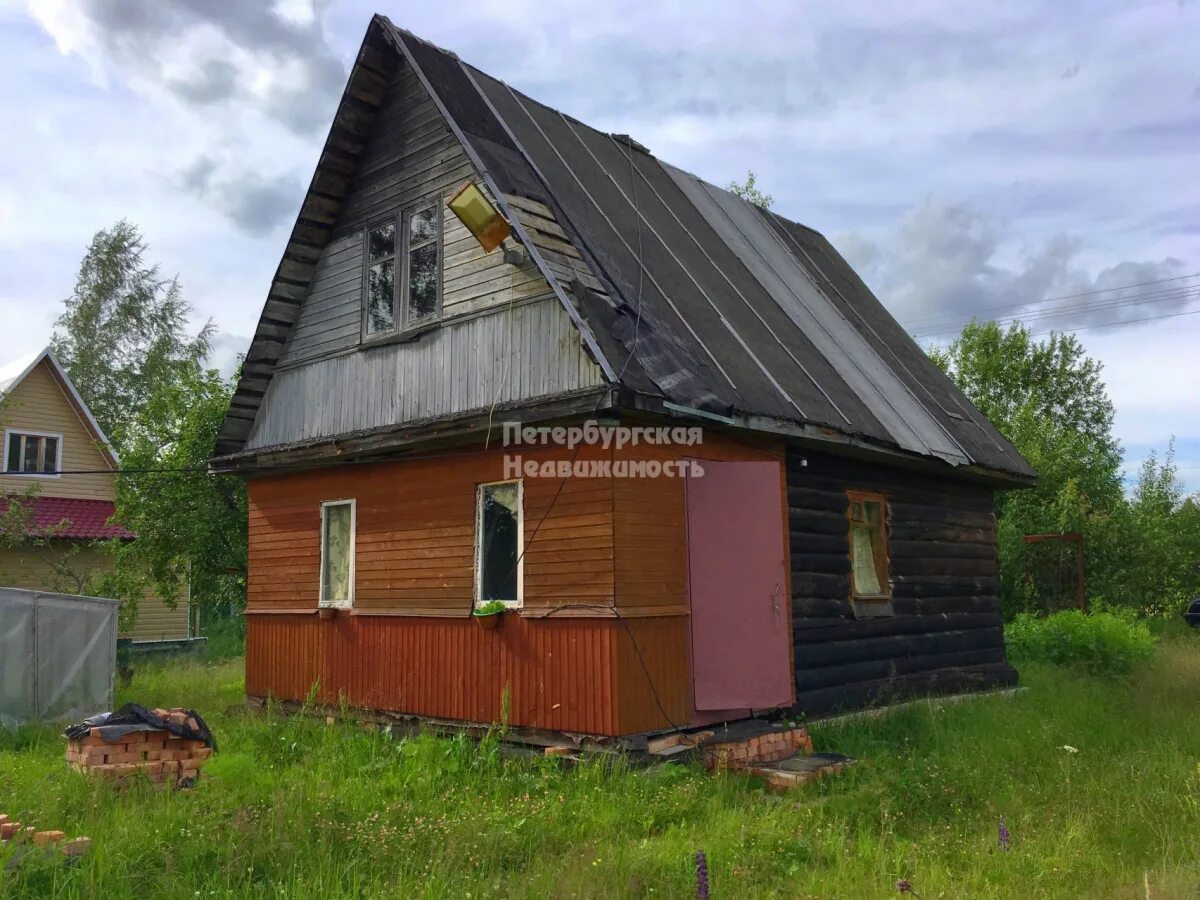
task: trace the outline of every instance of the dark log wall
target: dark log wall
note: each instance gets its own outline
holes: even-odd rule
[[[811,715],[885,702],[907,696],[955,692],[1015,684],[1017,675],[1005,657],[997,575],[993,489],[972,483],[854,460],[789,449],[787,467],[796,681],[796,711]],[[894,616],[856,620],[850,600],[847,490],[879,491],[887,496],[889,566]]]

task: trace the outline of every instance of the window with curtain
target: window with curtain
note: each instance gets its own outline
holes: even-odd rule
[[[321,560],[321,577],[320,606],[349,607],[353,605],[355,537],[355,500],[346,500],[322,503]]]
[[[851,599],[858,615],[892,615],[891,586],[888,575],[887,531],[887,508],[885,495],[876,493],[848,492],[849,535],[851,570]]]

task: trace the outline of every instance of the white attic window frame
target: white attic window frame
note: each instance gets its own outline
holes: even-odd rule
[[[17,427],[4,429],[3,442],[3,459],[0,468],[0,476],[20,478],[61,479],[63,446],[64,442],[62,433],[45,432]],[[56,454],[53,473],[16,471],[9,471],[10,444],[12,435],[18,435],[22,437],[47,438],[52,438],[56,440]],[[24,458],[24,440],[22,440],[20,459]]]

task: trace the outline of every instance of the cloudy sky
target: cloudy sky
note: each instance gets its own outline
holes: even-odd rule
[[[971,316],[1024,316],[1037,331],[1075,328],[1090,353],[1102,360],[1130,465],[1175,436],[1181,475],[1200,491],[1200,3],[1181,0],[1072,3],[1010,1],[991,5],[914,0],[906,4],[757,2],[559,2],[492,0],[430,4],[245,0],[0,0],[0,102],[7,131],[0,145],[0,362],[44,344],[90,236],[122,217],[138,223],[165,273],[178,273],[200,321],[211,317],[220,328],[216,362],[227,367],[246,346],[352,59],[374,10],[538,98],[605,130],[631,133],[657,155],[721,185],[754,169],[778,211],[825,232],[849,256],[894,314],[925,342],[944,338]]]

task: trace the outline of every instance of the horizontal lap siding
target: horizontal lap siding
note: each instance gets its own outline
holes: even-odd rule
[[[9,493],[19,494],[36,487],[40,496],[108,500],[115,498],[115,485],[111,461],[97,448],[97,441],[53,373],[50,363],[43,360],[0,401],[0,439],[6,430],[52,433],[62,435],[61,466],[63,471],[92,473],[65,475],[55,478],[36,478],[6,475],[0,470],[0,494]],[[5,458],[6,445],[0,445],[0,463]]]
[[[813,714],[870,703],[908,694],[953,692],[1014,683],[1017,677],[1005,657],[996,567],[996,540],[992,490],[986,487],[858,461],[792,450],[788,453],[788,484],[797,710]],[[892,584],[895,617],[855,620],[850,602],[847,490],[879,491],[888,497],[889,574]]]
[[[11,587],[71,594],[94,591],[94,579],[113,567],[113,559],[98,546],[86,541],[55,539],[48,544],[0,550],[0,585]],[[189,604],[185,595],[172,608],[150,591],[139,600],[137,614],[132,628],[119,635],[137,640],[181,640],[189,637]]]
[[[320,503],[331,500],[356,499],[357,512],[355,604],[357,608],[468,614],[473,604],[476,484],[504,479],[504,452],[499,449],[399,462],[337,467],[249,481],[249,605],[315,608],[319,597],[320,543]],[[524,571],[525,605],[531,609],[581,603],[611,605],[613,594],[612,481],[607,479],[526,478]],[[536,462],[553,457],[551,453],[533,450],[523,456]],[[605,451],[588,448],[578,454],[580,462],[592,459]]]

